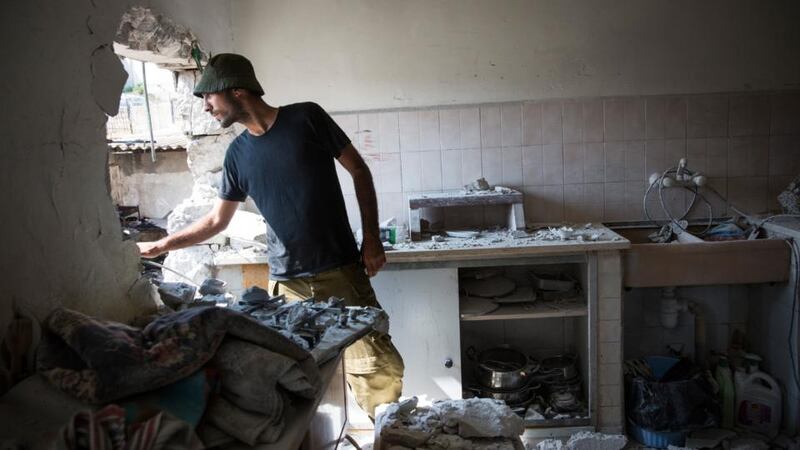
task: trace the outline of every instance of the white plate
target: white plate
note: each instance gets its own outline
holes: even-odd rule
[[[476,237],[480,235],[480,231],[470,230],[453,230],[449,231],[446,231],[447,236],[451,237],[458,238],[468,239]]]
[[[503,297],[493,298],[492,301],[500,304],[509,303],[533,303],[536,299],[536,294],[532,286],[520,286],[508,295]]]
[[[496,276],[491,278],[481,279],[468,279],[462,280],[460,287],[467,295],[476,297],[491,298],[503,297],[513,292],[516,288],[516,283],[512,280],[504,276]]]
[[[460,312],[462,317],[480,316],[481,315],[487,314],[499,308],[499,305],[488,299],[464,296],[460,296]]]

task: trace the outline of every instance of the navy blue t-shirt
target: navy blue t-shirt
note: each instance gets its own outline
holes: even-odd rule
[[[314,103],[299,103],[280,107],[275,122],[267,132],[260,136],[251,135],[246,129],[231,143],[225,155],[222,180],[219,197],[226,200],[243,201],[248,195],[252,198],[267,223],[268,258],[271,279],[282,280],[311,275],[358,261],[359,252],[349,225],[345,204],[335,168],[335,160],[350,141],[343,131],[321,107]]]

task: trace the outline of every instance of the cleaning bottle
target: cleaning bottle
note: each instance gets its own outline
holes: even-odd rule
[[[739,405],[741,401],[741,393],[743,392],[745,379],[746,380],[749,375],[745,367],[741,366],[737,366],[733,372],[734,376],[734,390],[735,394],[734,411],[734,420],[738,423],[738,411]]]
[[[727,429],[733,428],[734,422],[734,403],[735,399],[734,386],[730,367],[726,357],[720,357],[715,373],[715,378],[720,388],[719,395],[720,401],[722,408],[722,420],[721,427]]]
[[[778,435],[781,421],[782,407],[781,389],[777,382],[770,376],[764,372],[756,371],[748,376],[742,383],[736,407],[736,421],[739,426],[768,436],[772,438]]]

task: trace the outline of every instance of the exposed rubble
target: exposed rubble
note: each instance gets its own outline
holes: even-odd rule
[[[185,27],[177,24],[159,14],[154,14],[152,10],[144,7],[134,6],[123,14],[120,25],[114,40],[118,43],[133,50],[148,51],[160,56],[188,61],[191,59],[192,46],[198,39]]]
[[[602,227],[595,227],[591,223],[579,226],[546,227],[534,230],[530,232],[523,230],[510,230],[499,228],[479,231],[476,236],[468,238],[455,237],[438,234],[432,235],[430,241],[407,241],[393,245],[392,250],[460,249],[466,248],[501,247],[522,247],[551,242],[555,243],[562,242],[588,242],[613,241],[621,238]]]
[[[627,443],[627,438],[623,435],[614,435],[601,433],[585,432],[580,432],[571,436],[566,445],[566,449],[571,450],[620,450],[624,448]]]
[[[168,217],[167,232],[173,233],[193,223],[211,210],[216,199],[221,176],[222,164],[226,149],[235,136],[233,129],[228,129],[223,135],[205,136],[194,140],[187,146],[187,157],[190,170],[194,179],[192,195],[179,204]],[[215,251],[206,245],[201,245],[170,252],[164,262],[165,266],[185,275],[199,284],[205,279],[213,277],[214,257]],[[164,276],[165,281],[181,281],[176,275],[166,272]],[[211,243],[224,244],[224,236],[212,238]]]
[[[517,450],[524,448],[519,437],[524,430],[524,422],[504,402],[491,399],[448,400],[435,402],[429,407],[418,406],[418,399],[414,397],[398,403],[391,404],[377,417],[375,432],[376,450],[387,449],[431,449],[450,448],[454,449]]]

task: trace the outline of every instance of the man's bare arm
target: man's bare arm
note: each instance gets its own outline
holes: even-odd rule
[[[377,199],[371,174],[367,165],[352,144],[348,144],[342,151],[338,159],[339,163],[349,172],[353,180],[361,217],[363,237],[362,248],[362,259],[369,276],[373,276],[385,265],[385,256],[379,233]]]
[[[143,257],[152,258],[169,251],[187,247],[204,241],[224,230],[228,226],[240,202],[218,199],[211,211],[194,223],[183,229],[154,242],[142,242],[137,244]]]

